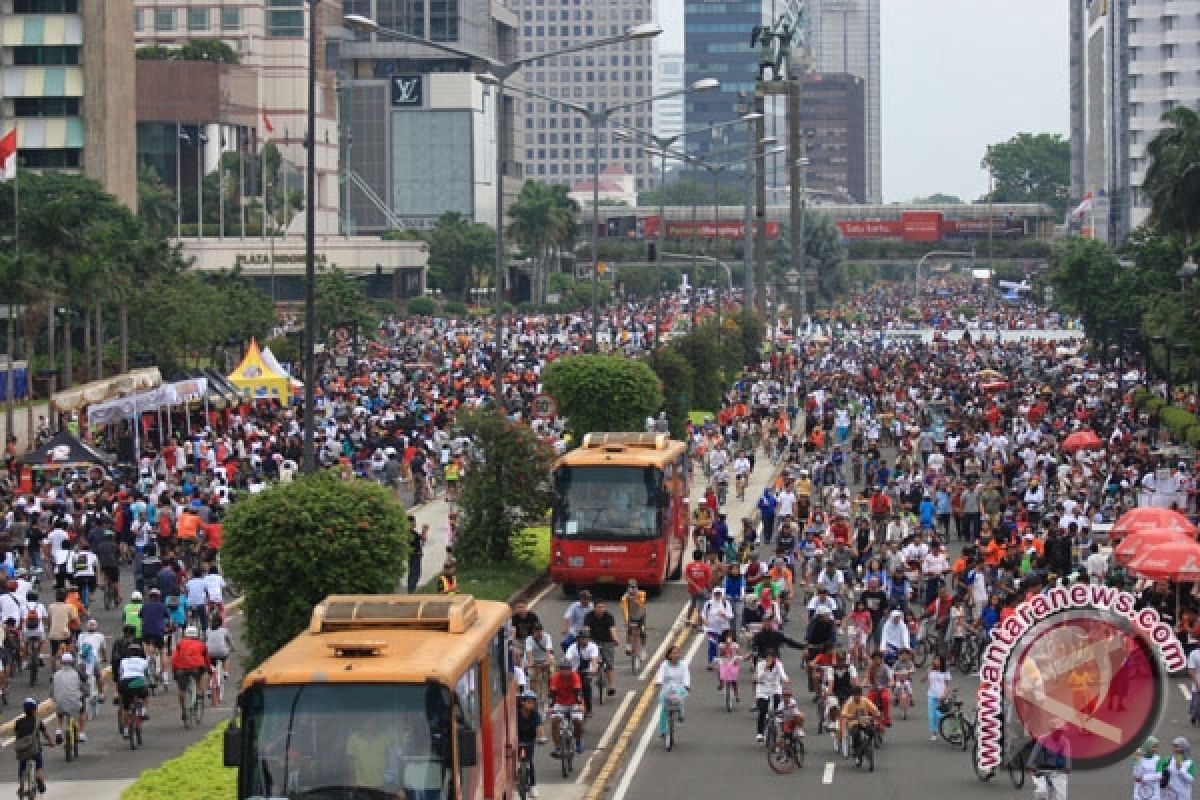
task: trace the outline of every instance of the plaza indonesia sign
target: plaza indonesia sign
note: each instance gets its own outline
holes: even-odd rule
[[[1136,609],[1136,596],[1111,586],[1076,584],[1068,588],[1052,588],[1026,598],[1009,617],[997,623],[981,660],[978,706],[976,758],[981,771],[992,771],[1007,763],[1031,740],[1041,740],[1044,747],[1062,746],[1074,769],[1100,768],[1128,758],[1157,725],[1169,688],[1166,675],[1186,667],[1186,655],[1172,628],[1153,608]]]

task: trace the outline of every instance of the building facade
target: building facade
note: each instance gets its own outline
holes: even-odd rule
[[[866,203],[882,203],[881,73],[880,58],[880,0],[808,0],[804,20],[807,41],[812,57],[812,67],[816,72],[854,75],[862,79],[864,111],[865,171]]]
[[[684,76],[685,56],[683,52],[660,50],[656,53],[654,88],[654,94],[658,95],[683,89],[685,85]],[[679,135],[685,129],[685,96],[680,95],[654,102],[654,135],[665,138]]]
[[[0,0],[0,136],[16,128],[19,164],[23,168],[76,171],[100,182],[109,193],[136,210],[137,192],[134,144],[135,113],[132,0],[107,0],[103,3],[80,0]]]
[[[867,195],[867,166],[865,134],[865,82],[858,75],[807,73],[802,83],[801,98],[800,128],[806,133],[806,155],[809,160],[805,186],[809,194],[822,199],[865,203]]]
[[[478,222],[495,225],[497,179],[502,180],[506,198],[520,190],[525,172],[515,156],[517,133],[514,123],[521,100],[509,94],[498,103],[495,88],[476,80],[478,60],[395,39],[385,33],[357,35],[342,44],[341,87],[346,212],[345,229],[372,233],[392,228],[430,229],[442,213],[452,210]],[[516,15],[496,0],[459,0],[450,3],[383,0],[346,0],[346,11],[376,20],[382,27],[442,42],[466,53],[506,62],[516,58]],[[502,154],[498,174],[496,115],[500,113]],[[508,86],[519,87],[520,81],[513,79]]]
[[[218,39],[230,45],[238,55],[240,65],[254,72],[258,85],[256,93],[260,107],[254,110],[256,124],[247,143],[224,133],[214,120],[179,120],[189,138],[182,146],[196,149],[206,174],[216,169],[222,154],[244,148],[251,159],[269,142],[277,148],[282,159],[280,174],[290,190],[303,191],[306,160],[309,2],[299,0],[134,0],[133,20],[138,45],[176,48],[195,39]],[[341,0],[323,0],[316,6],[315,33],[317,37],[316,69],[316,230],[320,233],[337,233],[339,220],[339,137],[335,79],[343,11]],[[287,233],[303,233],[304,213],[296,213],[286,219]]]
[[[533,62],[520,72],[525,86],[543,97],[529,96],[520,99],[518,153],[522,156],[526,177],[546,182],[570,185],[592,175],[597,157],[601,169],[618,164],[634,177],[639,190],[656,182],[652,158],[636,145],[613,138],[614,130],[625,128],[648,132],[654,128],[655,110],[650,100],[654,92],[655,70],[653,40],[641,39]],[[520,56],[527,58],[605,37],[618,36],[631,27],[654,20],[654,0],[600,0],[594,3],[576,0],[548,3],[544,0],[510,0],[520,27]],[[616,109],[599,130],[597,143],[584,115],[552,101],[559,99],[584,107]]]
[[[684,14],[685,50],[684,84],[688,84],[702,78],[715,77],[722,82],[719,90],[687,96],[685,102],[686,128],[700,128],[736,119],[740,109],[752,107],[760,53],[750,45],[751,29],[768,21],[770,9],[764,7],[762,0],[730,0],[726,2],[706,2],[702,0],[688,0]],[[748,126],[734,124],[707,135],[696,135],[687,140],[687,151],[702,157],[710,154],[718,161],[732,160],[732,154],[716,155],[727,150],[745,151]],[[773,128],[768,121],[768,133]]]
[[[1077,201],[1091,196],[1090,208],[1078,222],[1090,234],[1118,244],[1129,232],[1146,221],[1150,204],[1141,189],[1149,164],[1146,147],[1163,126],[1160,115],[1180,105],[1200,109],[1200,0],[1072,0],[1070,27],[1072,193]]]

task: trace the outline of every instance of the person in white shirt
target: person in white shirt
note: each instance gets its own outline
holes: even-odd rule
[[[589,629],[581,628],[575,641],[568,648],[564,656],[564,660],[569,663],[572,669],[579,674],[583,688],[585,704],[585,712],[590,715],[592,708],[592,699],[591,676],[599,669],[600,653],[598,645],[591,640]]]
[[[108,655],[105,635],[99,629],[97,620],[93,619],[88,621],[86,632],[80,633],[77,642],[77,647],[80,657],[80,661],[85,669],[85,674],[90,677],[94,676],[96,681],[96,690],[103,703],[104,696],[103,671],[102,666],[107,660]]]
[[[767,716],[773,708],[780,703],[784,686],[791,682],[776,652],[771,651],[756,665],[755,690],[757,716],[756,731],[756,740],[760,742],[764,741]]]
[[[684,700],[690,691],[691,679],[689,665],[681,658],[681,648],[677,645],[672,645],[666,657],[659,667],[654,683],[660,690],[660,719],[659,730],[660,736],[665,736],[667,727],[666,710],[666,697],[669,692],[679,700],[679,723],[683,722],[685,718]]]
[[[702,608],[701,617],[705,627],[708,640],[708,648],[707,669],[712,671],[719,643],[725,631],[731,627],[734,616],[731,605],[724,595],[724,589],[719,586],[712,589],[712,596],[707,600]]]
[[[1108,570],[1108,556],[1100,552],[1098,544],[1092,543],[1090,547],[1090,553],[1087,557],[1085,564],[1090,579],[1095,583],[1103,583]]]

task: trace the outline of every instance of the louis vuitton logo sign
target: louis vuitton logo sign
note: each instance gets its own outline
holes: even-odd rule
[[[393,76],[392,81],[391,97],[393,106],[403,106],[408,107],[421,106],[423,102],[422,81],[422,76],[416,75],[414,76]]]

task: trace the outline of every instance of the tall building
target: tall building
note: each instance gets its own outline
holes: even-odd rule
[[[840,73],[858,76],[863,82],[866,161],[865,165],[866,203],[880,203],[882,199],[881,84],[880,79],[880,0],[807,0],[804,23],[813,60],[813,70],[822,73]]]
[[[301,191],[306,160],[308,53],[308,3],[304,0],[145,0],[134,0],[133,18],[138,46],[178,47],[194,39],[220,39],[235,49],[242,65],[257,75],[259,108],[254,115],[258,120],[249,149],[258,153],[268,141],[278,148],[283,160],[283,177]],[[339,137],[335,78],[343,7],[342,0],[323,0],[316,7],[318,11],[314,27],[318,39],[316,117],[316,232],[337,233],[339,218]],[[199,141],[205,172],[215,170],[222,153],[242,147],[237,138],[223,135],[215,120],[178,120],[192,127],[188,134],[194,147]],[[303,231],[304,213],[293,216],[288,232],[297,233]]]
[[[634,177],[639,190],[656,182],[651,156],[629,142],[614,139],[613,131],[622,128],[652,131],[655,111],[648,99],[653,96],[655,73],[653,40],[641,39],[530,63],[521,73],[525,86],[539,94],[586,107],[601,108],[638,104],[613,114],[599,131],[599,142],[594,144],[587,120],[581,113],[538,97],[521,98],[519,152],[523,157],[526,177],[550,183],[571,184],[592,176],[596,156],[601,170],[617,164]],[[587,3],[576,0],[548,3],[544,0],[511,0],[512,9],[519,15],[521,56],[526,58],[604,37],[620,35],[632,26],[653,21],[654,0],[603,0]]]
[[[354,231],[375,232],[391,227],[429,229],[445,211],[456,211],[476,221],[494,225],[497,170],[496,113],[501,114],[504,149],[502,171],[505,193],[510,197],[519,191],[525,173],[515,157],[515,116],[521,100],[509,95],[497,106],[495,88],[478,81],[475,61],[422,45],[402,42],[382,34],[360,34],[342,44],[342,103],[346,176],[347,220]],[[451,3],[404,0],[345,0],[346,11],[375,19],[381,26],[442,42],[482,58],[510,61],[516,57],[516,15],[497,0],[460,0]],[[521,86],[517,78],[509,86]]]
[[[801,91],[800,129],[806,132],[806,156],[809,162],[806,172],[806,188],[817,200],[866,203],[866,157],[864,111],[864,80],[856,75],[809,73],[804,78]]]
[[[660,95],[685,88],[684,71],[685,57],[683,52],[668,52],[660,49],[656,55],[654,87],[654,95]],[[677,96],[657,101],[654,105],[654,123],[653,128],[655,135],[662,137],[676,136],[685,129],[685,95]]]
[[[0,21],[3,25],[0,51],[0,136],[16,128],[19,164],[22,168],[74,170],[94,179],[126,205],[135,209],[137,200],[134,137],[135,123],[132,0],[106,0],[102,3],[79,0],[0,0]]]
[[[752,104],[758,70],[758,50],[750,46],[751,30],[769,19],[770,8],[765,9],[762,0],[732,0],[728,2],[688,2],[685,7],[684,25],[685,37],[684,85],[711,76],[722,81],[719,90],[687,96],[685,102],[686,128],[699,128],[736,119],[740,106]],[[687,140],[687,150],[701,157],[711,153],[719,161],[734,160],[738,155],[729,152],[719,156],[715,153],[746,147],[747,125],[734,125],[714,131],[712,135],[695,135]]]
[[[1147,219],[1150,204],[1140,189],[1149,165],[1146,146],[1163,127],[1161,115],[1177,106],[1200,107],[1200,74],[1196,54],[1200,47],[1200,0],[1072,0],[1070,37],[1072,192],[1076,201],[1091,194],[1091,209],[1080,222],[1086,233],[1116,243]]]

